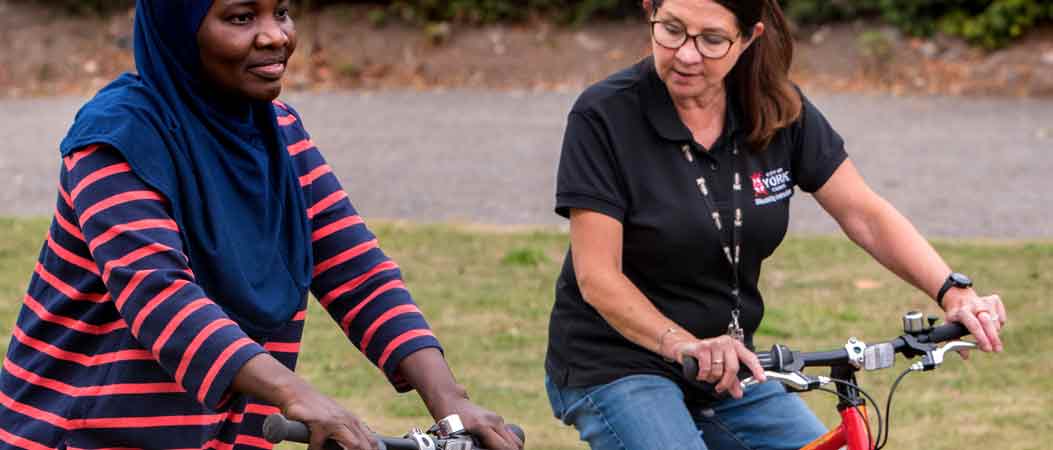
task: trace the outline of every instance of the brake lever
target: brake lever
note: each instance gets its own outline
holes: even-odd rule
[[[816,389],[831,382],[830,377],[820,376],[813,377],[797,371],[788,373],[765,371],[764,374],[770,380],[775,380],[794,390],[801,391],[808,391]],[[744,390],[749,387],[761,383],[753,377],[750,376],[740,382],[740,386]]]
[[[405,437],[405,438],[413,441],[419,450],[436,450],[437,448],[435,440],[431,436],[420,429],[416,427],[411,429],[409,433]]]
[[[934,369],[943,363],[945,359],[945,355],[949,352],[967,349],[974,349],[978,347],[975,343],[966,341],[953,341],[926,353],[922,360],[912,364],[909,370],[916,371],[926,371]]]

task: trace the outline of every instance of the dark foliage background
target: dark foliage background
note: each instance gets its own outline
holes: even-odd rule
[[[1036,25],[1053,21],[1053,0],[780,0],[790,17],[800,24],[817,24],[861,18],[878,18],[894,25],[912,35],[928,36],[938,32],[961,37],[975,45],[993,49],[1004,46]],[[393,20],[424,24],[439,22],[451,22],[467,24],[485,24],[499,22],[519,22],[538,17],[568,24],[580,24],[590,20],[623,18],[641,15],[640,0],[397,0],[388,2],[357,0],[293,0],[300,7],[315,9],[337,4],[363,4],[371,6],[370,19],[378,24]],[[102,14],[131,7],[133,0],[25,0],[59,8],[75,14]]]

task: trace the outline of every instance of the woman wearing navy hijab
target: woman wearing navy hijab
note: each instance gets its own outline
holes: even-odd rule
[[[55,215],[29,286],[0,375],[0,448],[271,448],[260,436],[263,418],[278,411],[309,424],[315,449],[328,437],[353,450],[373,448],[365,423],[292,373],[299,349],[309,289],[358,348],[379,367],[399,392],[416,389],[436,419],[457,413],[488,449],[521,448],[522,443],[504,427],[501,417],[472,403],[447,368],[439,344],[403,284],[398,266],[383,254],[305,130],[297,111],[278,101],[282,76],[297,42],[287,0],[137,0],[135,24],[135,56],[138,74],[119,77],[82,108],[61,147],[62,163]]]

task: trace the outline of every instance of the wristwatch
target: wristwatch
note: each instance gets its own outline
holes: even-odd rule
[[[950,288],[968,288],[973,286],[972,280],[966,275],[956,272],[951,272],[939,290],[936,296],[936,301],[940,308],[943,308],[942,302],[945,295]]]

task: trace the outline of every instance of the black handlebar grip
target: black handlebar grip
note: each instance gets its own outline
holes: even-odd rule
[[[517,436],[524,445],[525,447],[525,433],[523,429],[517,425],[513,424],[506,424],[506,428],[510,431]]]
[[[696,358],[692,356],[688,356],[684,355],[682,359],[682,374],[686,380],[696,380],[699,370],[698,362]]]
[[[286,440],[303,443],[309,443],[309,430],[305,423],[289,420],[279,413],[268,415],[263,425],[263,436],[268,442],[275,443],[279,443]]]
[[[699,371],[698,362],[694,356],[683,356],[682,369],[682,375],[686,380],[697,382],[697,375]],[[740,362],[740,367],[737,375],[740,380],[743,380],[753,375],[751,370],[745,364]]]
[[[283,441],[289,441],[301,443],[310,443],[310,433],[309,429],[305,423],[288,419],[279,413],[268,415],[263,425],[263,436],[268,442],[275,443],[279,443]],[[343,450],[343,446],[332,440],[327,440],[324,446],[324,450]],[[378,450],[386,450],[387,447],[381,438],[376,440]]]
[[[952,322],[936,327],[931,331],[927,335],[922,335],[919,339],[919,341],[936,343],[958,339],[971,334],[967,328],[961,324]]]

